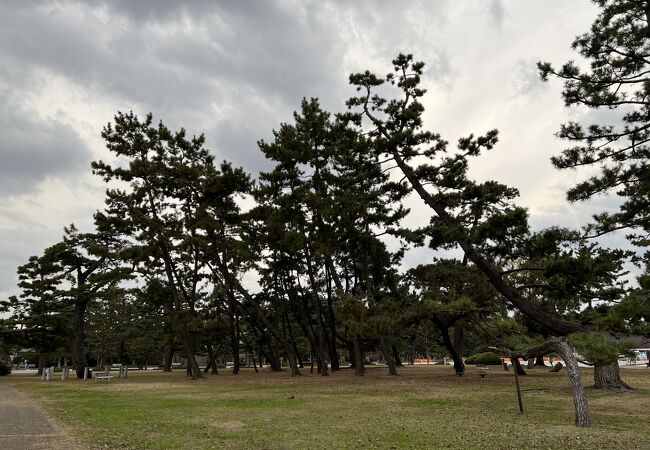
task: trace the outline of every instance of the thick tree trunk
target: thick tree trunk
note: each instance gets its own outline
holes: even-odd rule
[[[598,389],[606,389],[615,390],[623,392],[633,390],[630,386],[625,383],[620,377],[620,372],[618,362],[616,359],[615,361],[608,365],[594,365],[594,387]]]
[[[575,411],[575,424],[579,427],[588,427],[591,425],[587,398],[580,377],[580,373],[577,359],[569,345],[565,340],[558,340],[556,347],[556,351],[565,362],[573,398]]]
[[[398,367],[402,367],[404,366],[401,360],[399,351],[395,345],[391,345],[392,352],[394,361],[395,361],[395,365]]]
[[[281,371],[281,359],[279,350],[278,345],[276,340],[274,340],[269,347],[271,353],[271,357],[269,361],[270,366],[272,371],[277,372]]]
[[[397,376],[396,364],[393,358],[392,351],[386,344],[382,335],[379,340],[380,347],[389,370],[389,376]]]
[[[38,363],[37,376],[42,376],[43,372],[43,371],[47,366],[47,364],[49,360],[49,353],[47,352],[40,352],[39,355]]]
[[[184,325],[183,324],[181,331],[183,341],[184,341],[187,359],[188,376],[190,376],[193,378],[203,378],[203,374],[202,374],[194,353],[194,348],[193,341],[189,335]]]
[[[297,361],[297,356],[291,345],[289,344],[286,349],[287,356],[289,361],[289,363],[291,370],[291,376],[293,377],[300,376],[301,374]]]
[[[365,369],[364,366],[363,354],[361,346],[360,337],[355,334],[352,341],[353,344],[355,368],[355,376],[364,376]]]
[[[540,356],[538,356],[535,360],[535,361],[534,365],[538,367],[546,367],[546,365],[544,361],[544,355]]]
[[[87,362],[85,352],[85,315],[89,300],[89,299],[80,293],[75,300],[73,320],[73,337],[72,360],[72,364],[78,379],[83,379],[85,367],[87,366]],[[83,287],[78,288],[83,290]]]
[[[174,353],[173,338],[172,338],[167,341],[165,348],[164,355],[163,372],[172,372],[172,366]]]

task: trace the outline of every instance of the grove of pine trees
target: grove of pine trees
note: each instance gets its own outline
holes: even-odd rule
[[[399,366],[418,357],[449,356],[459,377],[465,373],[464,357],[495,347],[505,355],[537,358],[558,353],[566,363],[579,427],[591,422],[576,355],[594,367],[594,382],[597,388],[632,389],[619,377],[618,356],[626,350],[625,335],[650,336],[650,261],[645,250],[650,244],[650,183],[648,161],[650,154],[650,1],[595,0],[601,11],[588,33],[577,37],[572,46],[589,65],[538,63],[541,80],[562,83],[564,104],[621,111],[617,122],[605,124],[569,122],[558,126],[566,147],[551,160],[557,170],[589,170],[593,175],[567,192],[570,202],[586,202],[601,194],[620,198],[620,208],[598,214],[581,228],[531,229],[526,209],[518,205],[518,189],[496,181],[477,182],[468,173],[477,156],[497,150],[498,130],[459,138],[455,146],[424,125],[421,78],[426,65],[403,53],[395,58],[386,77],[366,71],[349,75],[357,94],[346,101],[347,111],[336,114],[323,110],[317,99],[304,99],[291,120],[278,126],[271,140],[257,142],[271,169],[255,177],[227,161],[217,162],[202,137],[171,130],[150,115],[118,112],[101,132],[112,162],[93,161],[92,172],[106,184],[105,204],[94,213],[94,229],[82,232],[73,225],[65,226],[62,239],[18,268],[20,294],[0,303],[7,317],[0,322],[0,350],[29,349],[40,371],[56,359],[67,358],[80,378],[86,366],[119,363],[158,366],[171,371],[174,354],[186,359],[188,377],[201,378],[228,359],[237,375],[244,359],[258,367],[263,361],[278,371],[285,360],[293,377],[308,369],[323,376],[349,366],[361,377],[369,355],[380,354],[390,375],[398,375]],[[443,255],[404,270],[403,258],[409,248],[427,246]],[[415,197],[428,220],[414,228],[405,226],[407,198]],[[620,249],[601,246],[601,236],[624,231],[630,246]],[[629,273],[630,264],[636,265],[636,282]]]

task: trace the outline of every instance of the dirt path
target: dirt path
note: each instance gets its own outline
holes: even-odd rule
[[[6,383],[0,383],[0,449],[23,450],[30,449],[72,449],[76,448],[62,432],[53,424],[39,407]]]

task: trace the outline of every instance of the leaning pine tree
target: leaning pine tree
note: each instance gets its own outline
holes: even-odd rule
[[[190,218],[197,217],[201,194],[216,172],[211,154],[203,146],[204,136],[188,139],[183,129],[174,133],[162,124],[154,127],[152,116],[148,115],[143,122],[133,114],[117,113],[114,124],[108,124],[101,133],[109,150],[126,162],[124,166],[114,167],[102,161],[92,162],[93,172],[108,182],[116,182],[117,186],[107,190],[106,209],[94,215],[98,226],[132,238],[130,254],[134,261],[158,264],[164,272],[173,310],[173,326],[181,338],[188,360],[189,371],[194,378],[203,377],[195,357],[195,340],[191,330],[197,319],[197,304],[202,297],[196,288],[201,285],[201,268],[205,263],[200,257],[195,224]]]
[[[393,61],[394,71],[382,79],[368,71],[350,76],[350,82],[357,87],[359,95],[348,100],[348,107],[359,109],[357,121],[366,118],[372,127],[369,133],[375,152],[396,167],[427,206],[433,210],[448,239],[452,238],[470,262],[482,271],[501,296],[522,313],[556,336],[561,336],[586,329],[583,325],[566,319],[551,311],[547,311],[530,301],[503,277],[500,269],[481,247],[483,241],[480,235],[473,235],[458,213],[458,198],[462,198],[465,205],[490,193],[490,183],[476,184],[467,178],[469,159],[494,146],[497,140],[496,129],[480,137],[471,136],[459,140],[456,154],[447,154],[447,144],[439,135],[423,130],[422,117],[425,108],[418,100],[426,91],[419,86],[424,63],[414,62],[411,55],[400,55]],[[558,338],[548,344],[566,361],[573,395],[577,426],[590,426],[590,421],[586,397],[579,373],[576,359],[565,340]],[[495,229],[499,228],[501,234],[507,236],[511,230],[521,226],[520,213],[515,208],[507,208],[491,219]],[[401,96],[391,99],[385,98],[377,93],[379,87],[387,83],[396,85]]]

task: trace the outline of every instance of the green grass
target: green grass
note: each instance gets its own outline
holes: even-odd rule
[[[526,414],[519,415],[512,373],[495,369],[483,380],[471,366],[464,378],[455,377],[451,368],[427,366],[402,368],[398,377],[387,377],[385,368],[370,368],[366,377],[355,378],[350,369],[337,372],[326,378],[313,375],[291,378],[287,372],[256,374],[248,370],[237,376],[226,373],[203,380],[190,380],[180,371],[170,374],[129,372],[129,379],[104,382],[71,380],[44,382],[34,377],[13,376],[0,378],[39,403],[84,448],[147,449],[255,448],[469,448],[648,448],[646,432],[650,417],[650,370],[623,370],[623,378],[638,389],[631,393],[619,394],[588,389],[593,425],[590,429],[578,429],[573,426],[572,402],[565,373],[551,374],[542,369],[529,370],[529,376],[521,378]],[[591,382],[591,370],[582,374],[587,385]]]

